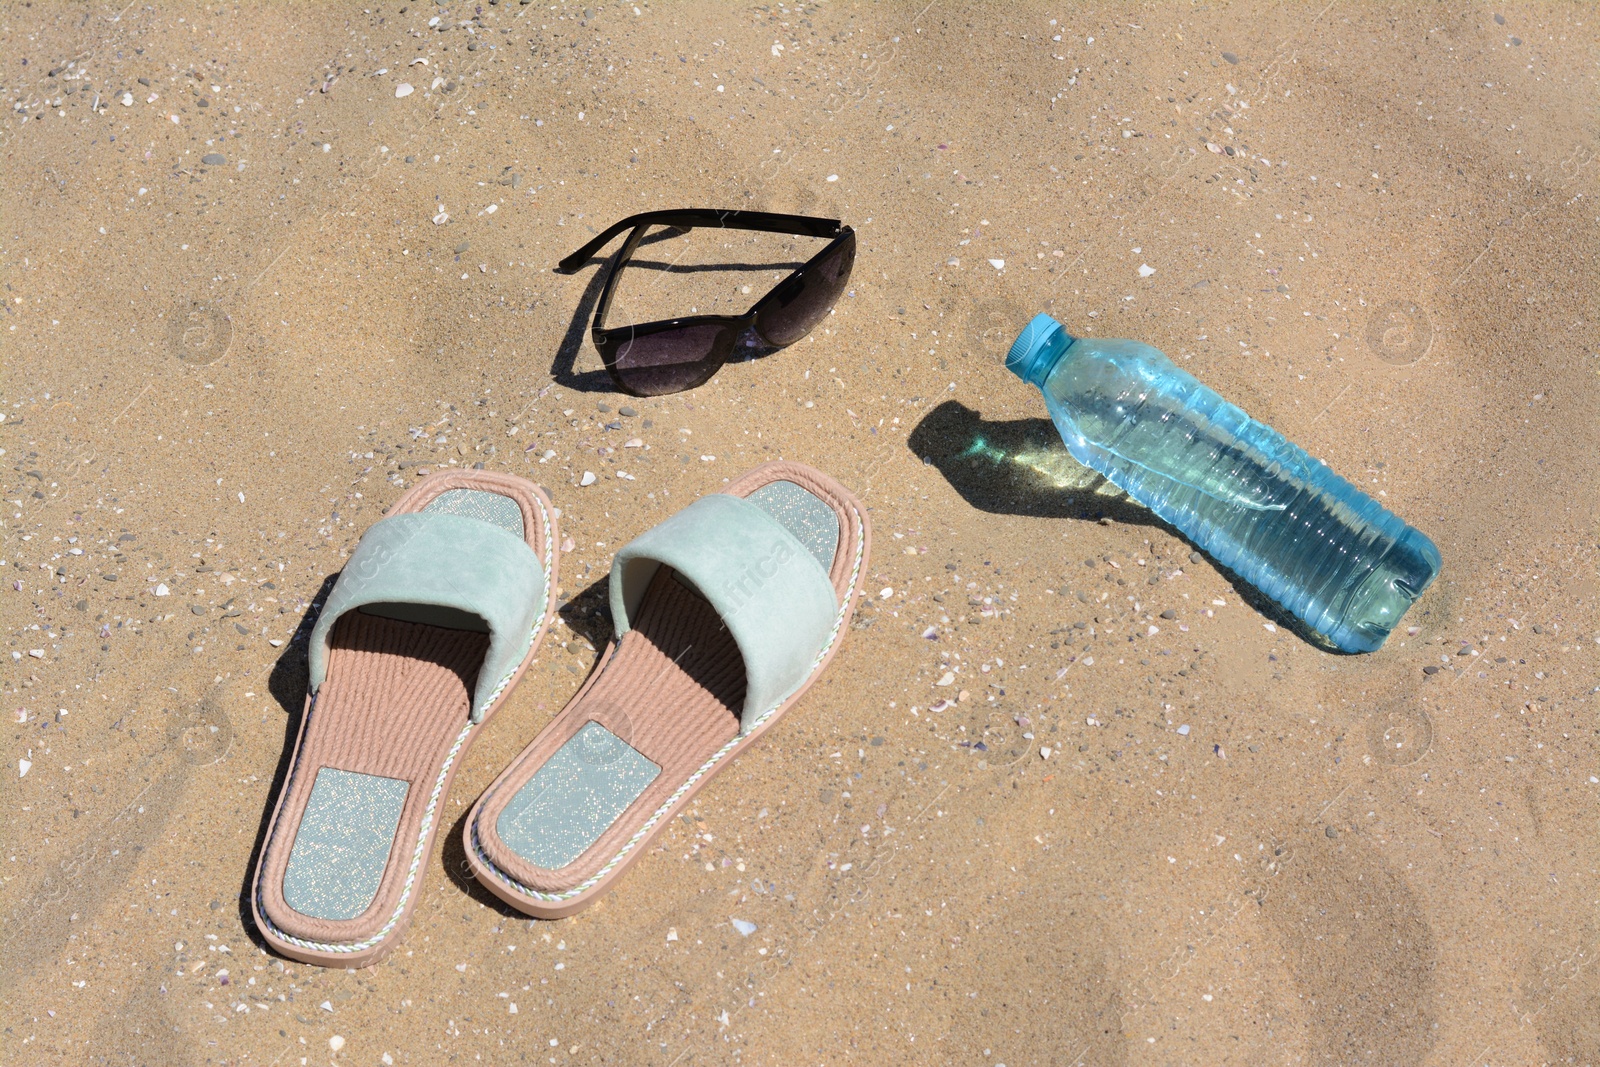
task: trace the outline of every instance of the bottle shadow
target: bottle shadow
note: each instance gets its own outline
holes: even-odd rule
[[[991,514],[1115,523],[1160,528],[1198,552],[1228,581],[1240,599],[1269,620],[1322,651],[1342,654],[1323,637],[1219,562],[1181,532],[1070,455],[1051,420],[1038,418],[992,421],[956,400],[948,400],[928,412],[907,437],[907,448],[925,464],[937,468],[953,488],[970,506]]]
[[[985,420],[978,412],[952,399],[935,407],[911,431],[906,446],[926,464],[936,467],[965,502],[983,512],[1038,518],[1106,519],[1134,525],[1166,526],[1160,518],[1132,500],[1096,472],[1078,463],[1063,446],[1052,422],[1047,419]]]

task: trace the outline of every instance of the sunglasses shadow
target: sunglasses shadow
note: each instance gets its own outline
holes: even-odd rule
[[[551,377],[557,384],[580,392],[615,393],[620,391],[604,369],[577,371],[577,357],[587,338],[595,307],[604,285],[606,271],[602,269],[593,274],[584,290],[572,319],[559,345],[551,366]]]
[[[589,335],[595,309],[612,265],[609,261],[594,257],[577,270],[599,261],[608,264],[595,272],[586,286],[553,360],[550,373],[556,384],[581,392],[602,393],[621,393],[606,370],[578,371],[578,357]],[[631,259],[627,268],[687,274],[718,271],[737,272],[766,269],[798,270],[805,261],[772,264],[728,263],[685,267],[671,262]],[[726,362],[732,364],[766,357],[782,350],[761,340],[752,330],[747,332]],[[670,230],[647,236],[639,243],[642,247],[682,236],[682,231]]]

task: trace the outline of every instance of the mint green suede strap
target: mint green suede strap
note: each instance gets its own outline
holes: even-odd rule
[[[514,670],[526,653],[545,601],[545,571],[537,555],[526,542],[490,523],[471,517],[425,512],[389,516],[374,524],[363,536],[336,583],[312,632],[309,651],[310,687],[316,691],[326,678],[329,635],[338,618],[352,609],[372,605],[417,605],[453,609],[483,620],[490,634],[489,649],[476,683],[470,718],[478,722],[504,677]]]
[[[625,546],[615,557],[610,578],[610,603],[617,636],[625,634],[657,569],[665,564],[695,586],[722,618],[743,657],[747,678],[746,698],[741,717],[742,729],[748,729],[759,715],[782,702],[807,679],[834,626],[839,604],[827,573],[795,535],[762,508],[729,494],[711,494],[698,500]]]

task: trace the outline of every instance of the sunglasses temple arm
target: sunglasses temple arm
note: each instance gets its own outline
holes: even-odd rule
[[[637,220],[643,216],[633,216],[619,221],[603,231],[579,249],[560,261],[556,269],[558,273],[568,274],[573,273],[592,257],[596,252],[619,234],[637,224]]]
[[[575,272],[602,247],[623,231],[632,227],[646,225],[735,228],[833,238],[844,229],[839,220],[737,210],[679,209],[643,213],[624,218],[603,231],[579,249],[558,263],[557,272],[566,274]]]

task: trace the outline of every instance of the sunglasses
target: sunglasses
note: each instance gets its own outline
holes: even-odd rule
[[[752,211],[685,209],[643,213],[620,220],[558,264],[557,273],[572,274],[623,230],[632,230],[611,264],[594,315],[591,337],[612,380],[624,391],[639,396],[663,395],[693,388],[709,380],[740,346],[783,348],[803,338],[828,314],[847,285],[855,257],[855,231],[837,220]],[[740,316],[697,315],[625,326],[606,327],[604,323],[619,275],[652,225],[687,231],[696,228],[729,228],[830,239],[823,249],[778,284]]]

